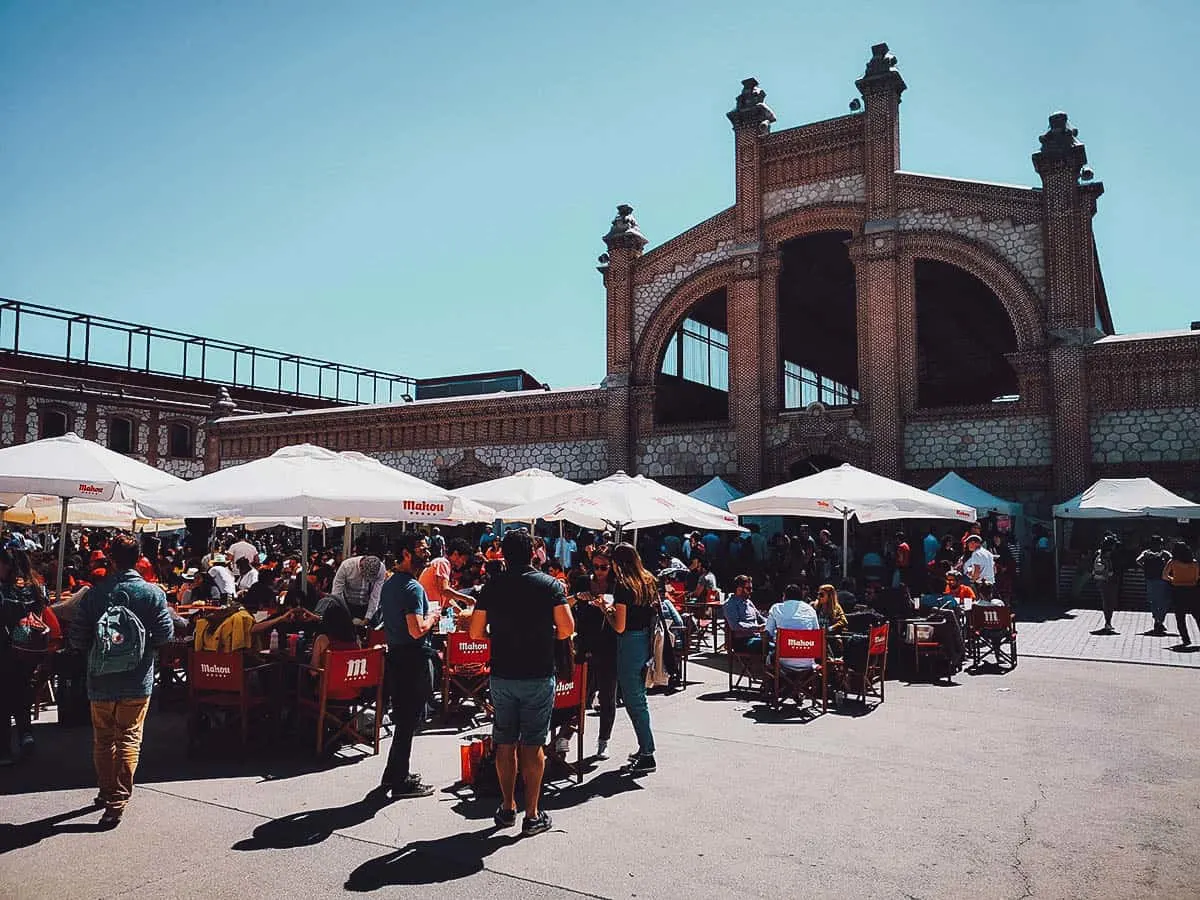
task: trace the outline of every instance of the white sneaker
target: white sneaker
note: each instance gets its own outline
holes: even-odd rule
[[[571,743],[569,738],[563,737],[557,737],[554,742],[554,749],[557,756],[564,757],[569,753]]]
[[[596,759],[605,760],[609,758],[608,747],[608,741],[604,740],[599,740],[597,746]]]

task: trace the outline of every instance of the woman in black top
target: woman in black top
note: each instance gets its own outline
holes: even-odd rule
[[[596,592],[596,584],[607,586],[609,570],[604,569],[604,579],[592,579],[586,574],[572,576],[570,583],[570,590],[575,599],[573,606],[576,624],[576,652],[588,663],[587,708],[591,706],[593,696],[599,695],[600,718],[596,758],[608,759],[608,746],[615,721],[617,692],[617,636],[612,623],[613,613],[604,600],[603,594],[612,590]],[[597,557],[599,564],[606,567],[611,564],[606,557]]]
[[[612,549],[614,607],[610,619],[617,634],[617,676],[626,708],[638,739],[639,749],[631,758],[629,770],[633,775],[656,771],[655,749],[645,688],[645,668],[651,656],[651,627],[654,615],[658,615],[658,587],[656,579],[645,569],[635,547],[623,541]]]

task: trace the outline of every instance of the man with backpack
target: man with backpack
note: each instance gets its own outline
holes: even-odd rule
[[[120,535],[111,542],[110,553],[115,572],[92,587],[81,600],[71,626],[70,640],[73,647],[87,653],[87,683],[94,734],[94,760],[99,788],[96,804],[106,807],[99,824],[110,828],[119,824],[133,787],[133,778],[139,758],[143,727],[153,686],[156,649],[173,638],[173,626],[164,591],[159,586],[147,583],[135,568],[140,554],[135,539]]]

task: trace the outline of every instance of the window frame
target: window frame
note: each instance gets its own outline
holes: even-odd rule
[[[108,449],[123,455],[131,455],[138,452],[138,433],[139,425],[138,421],[133,415],[126,413],[113,413],[108,416],[106,445]],[[114,446],[114,424],[119,421],[129,424],[129,438],[128,449],[119,449]]]
[[[190,423],[183,421],[173,421],[167,423],[166,457],[170,459],[196,459],[196,428]],[[175,454],[172,433],[175,428],[182,428],[186,430],[188,436],[187,441],[188,451],[186,455]]]
[[[38,408],[38,439],[45,439],[64,435],[74,430],[74,415],[72,410],[56,405]],[[61,434],[48,434],[46,424],[47,417],[51,415],[62,416],[64,427]]]

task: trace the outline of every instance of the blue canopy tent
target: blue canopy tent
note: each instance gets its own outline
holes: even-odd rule
[[[1015,517],[1022,514],[1022,505],[1017,502],[1005,500],[992,494],[961,477],[955,471],[951,471],[929,488],[929,492],[974,508],[982,518],[992,512]]]
[[[718,476],[689,493],[689,496],[715,507],[726,510],[730,501],[741,498],[744,494]]]

